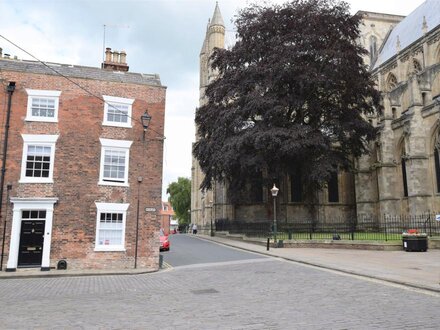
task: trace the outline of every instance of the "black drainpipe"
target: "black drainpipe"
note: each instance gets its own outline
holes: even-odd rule
[[[2,214],[3,194],[6,168],[7,152],[8,143],[9,127],[11,108],[12,99],[12,95],[15,90],[15,82],[9,82],[9,85],[7,86],[8,100],[7,115],[5,127],[4,139],[3,152],[1,173],[0,184],[0,219],[1,221]],[[4,252],[5,241],[6,231],[6,225],[7,215],[5,214],[4,220],[4,224],[2,242],[1,258],[0,263],[0,271],[2,271]],[[8,201],[5,202],[8,203]]]

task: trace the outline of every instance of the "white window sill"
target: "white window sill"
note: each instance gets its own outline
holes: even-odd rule
[[[115,122],[103,122],[102,125],[105,126],[118,127],[127,128],[131,128],[134,127],[130,124],[121,123]]]
[[[124,182],[125,183],[120,182],[119,184],[119,182],[115,182],[105,181],[100,180],[98,183],[98,185],[110,186],[114,186],[129,187],[129,184]]]
[[[119,246],[98,246],[93,250],[96,252],[124,252],[127,250],[123,247]]]
[[[19,180],[19,183],[45,183],[52,184],[54,183],[53,179],[40,179],[24,178]]]
[[[27,117],[26,116],[25,121],[34,122],[52,122],[57,123],[58,121],[58,119],[57,118],[43,117]]]

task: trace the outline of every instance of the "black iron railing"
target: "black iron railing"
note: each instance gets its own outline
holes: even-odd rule
[[[425,233],[430,237],[440,236],[440,221],[436,221],[435,213],[428,213],[417,215],[384,215],[379,219],[366,215],[350,221],[343,221],[339,219],[332,221],[321,222],[308,219],[295,221],[277,221],[277,238],[286,240],[291,239],[299,240],[326,239],[357,240],[377,240],[382,241],[397,240],[401,240],[403,232],[414,229],[421,233]],[[236,220],[220,219],[215,220],[215,231],[226,231],[232,234],[242,234],[251,237],[267,238],[273,236],[273,220],[253,222]]]

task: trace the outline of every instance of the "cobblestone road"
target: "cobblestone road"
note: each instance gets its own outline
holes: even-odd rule
[[[157,273],[138,275],[26,279],[6,279],[0,281],[0,329],[57,328],[74,329],[322,329],[438,329],[440,324],[440,295],[380,283],[271,258],[179,267]]]

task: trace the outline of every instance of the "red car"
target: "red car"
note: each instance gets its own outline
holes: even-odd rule
[[[160,231],[160,251],[169,251],[170,249],[170,243],[167,235],[164,234],[163,231]]]

